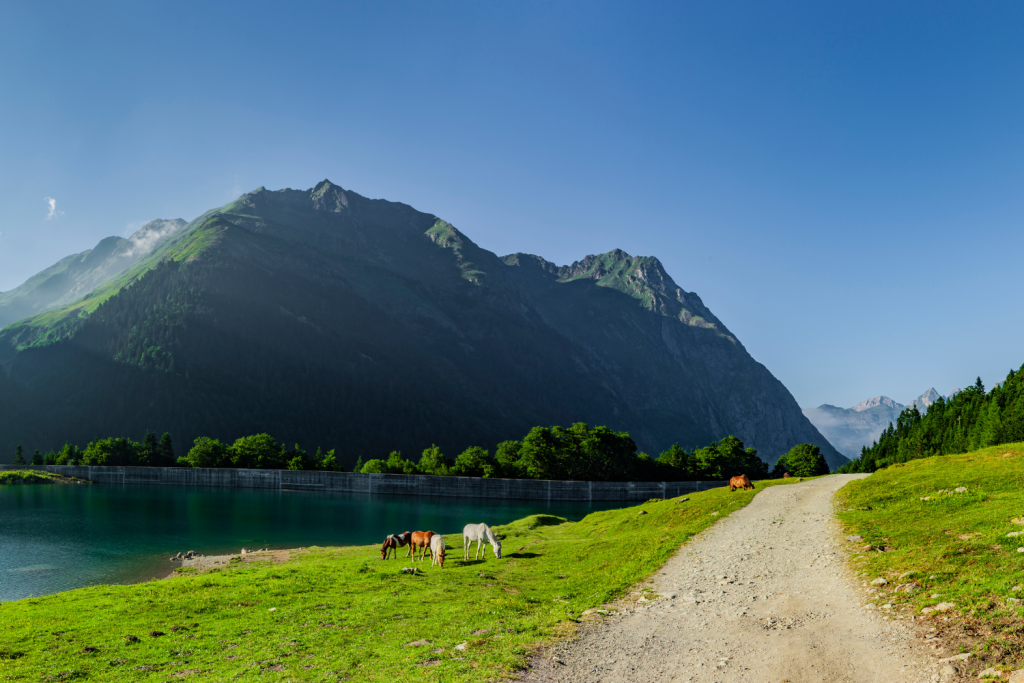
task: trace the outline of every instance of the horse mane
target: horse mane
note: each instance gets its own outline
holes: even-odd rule
[[[488,540],[493,545],[497,543],[497,540],[495,535],[489,526],[484,525],[485,532]]]

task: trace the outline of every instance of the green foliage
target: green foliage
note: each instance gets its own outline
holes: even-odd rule
[[[797,477],[809,477],[829,474],[829,468],[818,446],[810,444],[798,444],[776,462],[775,469],[776,476],[780,476],[786,472]]]
[[[123,466],[138,465],[143,445],[124,438],[110,438],[95,441],[89,444],[81,458],[81,464],[87,466]]]
[[[364,463],[358,471],[367,474],[384,474],[389,473],[385,461],[378,459],[370,459]]]
[[[227,447],[217,440],[199,436],[195,441],[193,446],[187,454],[178,460],[178,464],[196,468],[206,468],[227,467],[231,466],[231,461],[227,453]]]
[[[496,449],[495,460],[500,471],[502,477],[509,478],[519,478],[524,477],[526,473],[521,467],[521,454],[522,442],[518,441],[510,440],[499,443]]]
[[[765,478],[768,466],[760,460],[753,449],[744,449],[742,442],[731,436],[691,453],[674,444],[656,460],[638,450],[627,432],[614,432],[603,426],[590,428],[583,422],[567,427],[534,427],[522,441],[506,441],[499,444],[495,457],[481,447],[469,447],[451,463],[436,444],[424,450],[418,464],[403,458],[400,451],[392,451],[387,459],[357,460],[354,472],[415,475],[526,478],[588,481],[659,481],[722,480],[743,472],[753,478]],[[92,441],[84,452],[69,444],[51,458],[57,464],[142,466],[147,465],[173,465],[201,468],[241,468],[342,471],[334,449],[325,453],[320,447],[312,457],[297,444],[291,452],[267,433],[241,437],[230,445],[208,437],[197,437],[187,454],[175,460],[167,460],[173,449],[169,434],[165,434],[158,445],[153,432],[147,432],[140,444],[124,438]]]
[[[32,465],[40,466],[44,464],[44,459],[42,453],[37,449],[33,452],[32,461]]]
[[[472,447],[459,454],[450,470],[450,474],[457,476],[480,477],[488,478],[496,476],[499,471],[499,467],[496,461],[485,449],[478,447]]]
[[[936,455],[958,454],[998,444],[1024,441],[1024,367],[1016,371],[1011,370],[1004,381],[987,393],[979,377],[974,384],[947,400],[941,397],[929,407],[923,416],[914,405],[906,408],[894,423],[889,426],[872,446],[863,448],[859,458],[839,468],[839,473],[870,472],[895,464]]]
[[[419,473],[427,475],[440,476],[447,476],[450,470],[449,463],[439,448],[435,444],[423,451],[417,468]],[[410,474],[415,473],[415,471],[411,472],[403,472]]]
[[[734,436],[728,436],[709,446],[695,450],[691,455],[692,471],[697,479],[708,480],[725,480],[731,477],[745,474],[752,479],[759,479],[768,476],[768,465],[757,457],[755,449],[745,448],[743,443]]]
[[[26,464],[23,455],[23,449],[21,445],[16,446],[16,454],[13,463],[17,465],[22,465]]]
[[[228,455],[233,467],[260,469],[284,469],[285,460],[285,450],[283,446],[278,444],[274,438],[265,433],[238,438],[228,449]]]

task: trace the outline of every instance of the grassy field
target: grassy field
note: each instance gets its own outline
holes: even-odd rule
[[[29,470],[4,470],[0,472],[0,485],[39,484],[68,483],[89,483],[78,479],[71,478],[41,470],[37,471]]]
[[[854,565],[867,583],[880,576],[890,583],[880,587],[874,601],[884,612],[899,618],[926,618],[934,629],[959,651],[973,651],[981,664],[1018,668],[1024,661],[1024,642],[1022,638],[1024,610],[1020,601],[1024,596],[1024,545],[1024,444],[1008,444],[969,454],[922,459],[883,469],[866,479],[847,484],[837,494],[839,516],[847,534],[862,536],[862,541],[852,541]],[[928,610],[945,602],[956,605],[936,612]],[[893,590],[910,583],[911,591]]]
[[[529,517],[495,529],[503,538],[503,559],[497,561],[489,547],[486,561],[462,561],[461,536],[445,536],[451,547],[444,570],[417,563],[424,575],[403,574],[400,568],[415,566],[410,559],[380,561],[379,547],[309,548],[283,563],[233,561],[206,574],[126,586],[99,586],[0,604],[0,680],[41,680],[163,681],[194,676],[196,680],[239,680],[478,681],[499,679],[524,665],[527,656],[543,644],[571,632],[583,611],[629,592],[629,588],[652,573],[687,539],[752,500],[753,493],[720,488],[678,499],[595,513],[576,523],[545,515]]]

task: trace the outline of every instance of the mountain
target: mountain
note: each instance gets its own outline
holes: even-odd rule
[[[633,257],[618,249],[561,267],[532,254],[496,255],[480,247],[446,221],[403,204],[365,198],[324,180],[311,190],[256,190],[183,226],[149,254],[72,305],[22,320],[0,331],[0,362],[10,375],[0,386],[0,404],[14,407],[0,416],[0,454],[12,453],[15,443],[42,450],[112,435],[140,437],[146,429],[173,433],[180,454],[200,434],[222,439],[263,431],[306,448],[337,448],[344,465],[399,449],[411,457],[436,442],[450,458],[466,447],[522,438],[532,426],[584,421],[630,432],[642,450],[656,454],[675,442],[694,448],[733,433],[771,462],[799,442],[818,443],[832,467],[846,462],[804,416],[788,390],[761,365],[695,294],[678,287],[655,257]]]
[[[17,288],[0,294],[0,327],[30,316],[67,305],[81,298],[146,256],[185,226],[186,222],[182,219],[153,221],[143,226],[129,238],[109,237],[100,241],[95,248],[65,258],[34,276]]]
[[[848,409],[855,412],[863,412],[879,406],[894,410],[898,411],[902,410],[904,406],[885,396],[878,396],[861,402]]]
[[[932,387],[910,403],[911,406],[916,406],[921,413],[927,412],[927,408],[940,398],[940,394]],[[953,394],[952,394],[946,398],[950,398]]]
[[[861,447],[873,443],[890,422],[894,422],[905,406],[885,396],[878,396],[861,402],[850,408],[840,408],[826,403],[816,408],[803,410],[804,414],[817,429],[845,456],[852,459],[859,457]]]
[[[930,388],[906,406],[884,396],[879,396],[865,400],[848,409],[825,404],[813,409],[806,409],[802,412],[814,425],[842,454],[851,459],[859,457],[862,446],[870,446],[890,423],[895,423],[901,412],[907,407],[916,406],[920,412],[925,413],[941,396],[934,388]],[[944,399],[949,400],[960,390],[956,389]]]

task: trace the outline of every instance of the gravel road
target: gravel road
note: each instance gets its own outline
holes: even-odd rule
[[[766,682],[777,683],[927,683],[957,680],[956,668],[925,653],[906,622],[889,621],[864,609],[864,590],[847,571],[832,516],[832,495],[846,482],[866,475],[836,475],[797,484],[770,487],[758,493],[751,503],[693,539],[652,578],[648,586],[661,596],[649,602],[622,602],[614,614],[583,627],[578,637],[543,653],[523,679],[566,683],[684,681],[700,683]]]

